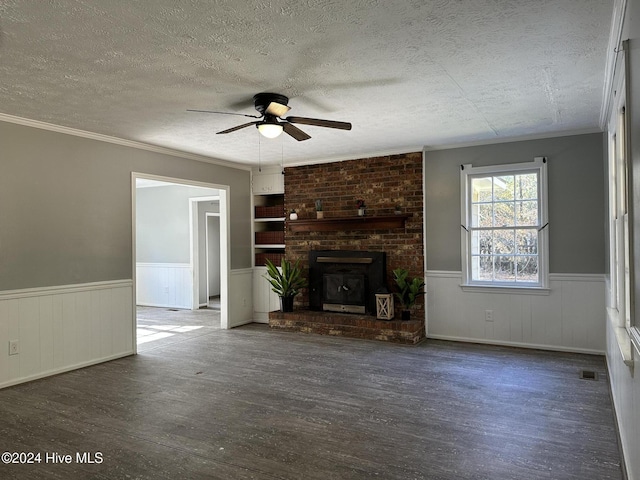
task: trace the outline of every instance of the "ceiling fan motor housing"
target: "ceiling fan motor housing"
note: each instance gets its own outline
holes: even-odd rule
[[[260,114],[264,115],[266,110],[270,103],[274,102],[275,103],[286,106],[288,105],[289,98],[283,95],[274,93],[259,93],[253,96],[255,108]]]

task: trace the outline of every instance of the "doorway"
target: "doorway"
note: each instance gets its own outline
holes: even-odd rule
[[[136,318],[141,317],[141,325],[135,325],[134,334],[137,345],[159,341],[165,342],[196,334],[204,327],[228,329],[229,240],[228,235],[228,186],[188,181],[180,179],[132,173],[132,222],[134,283]],[[207,310],[210,283],[219,297],[218,309]],[[182,313],[186,324],[179,322]]]
[[[206,268],[207,266],[206,278],[207,304],[209,308],[220,309],[220,217],[219,213],[206,213],[205,219],[206,221],[206,234],[205,238],[206,244]]]

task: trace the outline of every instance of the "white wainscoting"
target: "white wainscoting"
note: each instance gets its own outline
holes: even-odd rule
[[[134,354],[133,335],[134,326],[132,280],[122,280],[75,285],[17,290],[0,292],[0,388]],[[9,341],[19,341],[19,354],[9,355]]]
[[[463,291],[460,286],[462,282],[462,272],[427,271],[427,336],[435,338],[578,352],[605,354],[605,275],[559,274],[550,274],[550,295],[538,295],[515,293],[490,293]],[[486,310],[493,310],[493,321],[486,321]]]
[[[186,263],[136,263],[136,276],[137,290],[136,301],[137,305],[158,307],[191,309],[193,305],[193,276],[190,264]]]
[[[616,414],[616,418],[628,479],[640,479],[640,457],[637,453],[640,442],[640,417],[637,406],[640,402],[640,379],[634,370],[638,365],[631,367],[626,365],[620,351],[613,321],[609,320],[606,324],[607,332],[607,364],[610,381],[611,393]],[[637,351],[631,346],[636,363],[638,362]]]
[[[229,286],[229,305],[228,328],[232,328],[252,322],[253,304],[253,286],[252,282],[253,276],[253,269],[247,268],[245,269],[236,269],[230,271]]]

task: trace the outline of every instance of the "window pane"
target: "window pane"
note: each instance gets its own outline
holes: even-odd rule
[[[522,282],[539,282],[538,257],[536,256],[523,256],[521,257],[517,257],[517,281]]]
[[[503,231],[499,230],[494,232],[495,243],[494,248],[494,253],[499,254],[515,254],[515,244],[514,231]]]
[[[516,233],[517,254],[524,254],[537,255],[538,251],[538,233],[536,229],[520,229],[515,231],[515,235]]]
[[[472,205],[472,227],[493,227],[493,204],[489,203],[490,204],[478,204]]]
[[[514,175],[509,175],[507,176],[494,177],[494,201],[510,200],[514,200]]]
[[[494,226],[502,227],[505,226],[515,226],[515,205],[511,202],[505,203],[495,203],[495,211]]]
[[[515,269],[515,257],[511,256],[496,256],[494,262],[495,276],[495,280],[501,282],[516,282]]]
[[[483,177],[481,178],[476,178],[472,179],[472,202],[488,202],[492,201],[492,177]]]
[[[493,249],[492,244],[492,231],[473,231],[472,236],[471,253],[474,255],[486,255],[491,254]]]
[[[493,256],[484,256],[482,257],[475,257],[479,259],[479,269],[474,269],[473,276],[473,280],[488,281],[493,281]]]
[[[520,201],[516,202],[516,225],[524,225],[528,226],[539,225],[538,216],[538,203],[536,199],[532,201]]]
[[[516,176],[515,192],[515,199],[538,199],[538,175],[535,173],[531,173],[529,174],[522,174]]]

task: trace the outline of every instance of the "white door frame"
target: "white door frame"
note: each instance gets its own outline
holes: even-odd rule
[[[210,266],[209,257],[210,253],[209,244],[210,239],[209,236],[209,229],[208,225],[209,219],[213,217],[218,218],[220,217],[220,213],[206,212],[205,215],[205,238],[206,246],[205,250],[206,258],[206,277],[207,281],[206,284],[207,296],[209,296],[210,290],[210,272],[209,268]],[[220,226],[218,220],[218,228]],[[220,254],[221,257],[221,251]]]
[[[228,329],[229,317],[228,287],[230,274],[230,233],[229,228],[230,208],[229,201],[230,186],[225,185],[201,182],[172,177],[168,177],[137,172],[132,172],[131,176],[132,208],[132,262],[133,300],[132,305],[133,313],[132,317],[134,320],[132,325],[134,353],[137,353],[137,344],[136,295],[137,289],[136,266],[136,182],[138,178],[158,181],[175,184],[216,189],[219,191],[220,211],[220,245],[221,253],[220,260],[221,304],[220,308],[221,328]],[[193,238],[190,245],[193,250]],[[192,271],[197,270],[197,266],[194,270],[192,262]],[[192,214],[189,221],[193,220]],[[193,228],[190,233],[193,235]]]
[[[193,197],[189,199],[190,238],[190,262],[193,276],[192,287],[192,310],[196,310],[200,308],[200,270],[199,237],[198,205],[200,202],[213,201],[220,201],[220,196]],[[221,226],[221,271],[222,269],[222,251],[223,235]],[[222,210],[222,203],[220,202],[220,210]],[[205,223],[205,235],[206,233],[206,221]]]

